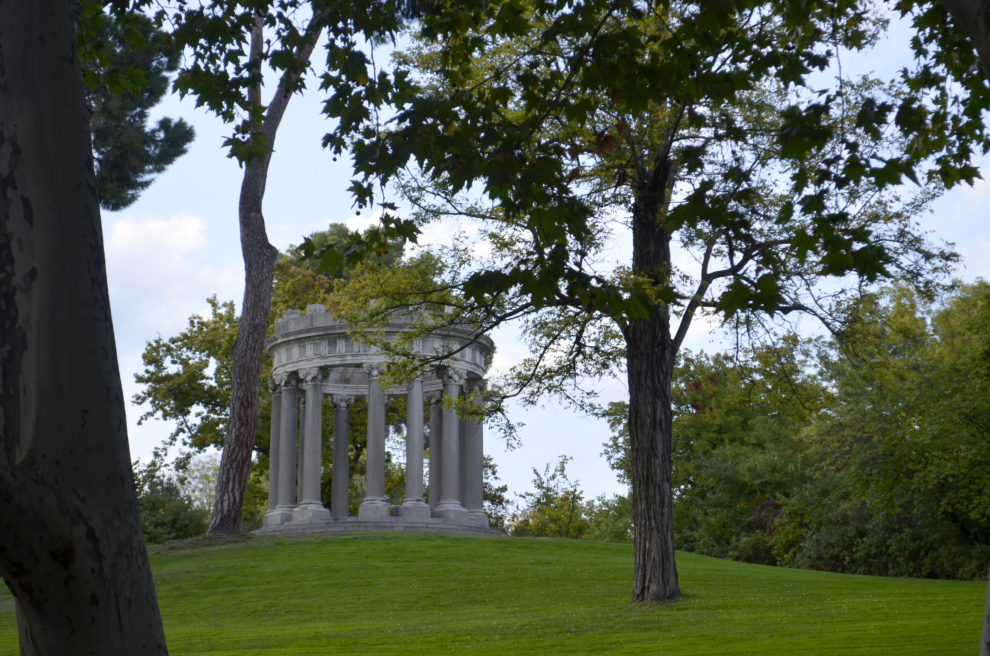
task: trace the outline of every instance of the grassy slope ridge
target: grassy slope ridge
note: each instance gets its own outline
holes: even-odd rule
[[[152,561],[171,654],[289,654],[454,653],[466,650],[494,653],[781,654],[965,654],[977,652],[985,584],[978,582],[934,581],[853,576],[749,565],[680,553],[677,560],[685,598],[676,603],[641,608],[630,604],[632,547],[572,540],[521,539],[389,534],[383,535],[258,538],[218,547],[179,550],[153,549]],[[16,627],[10,595],[0,585],[0,655],[17,655]]]

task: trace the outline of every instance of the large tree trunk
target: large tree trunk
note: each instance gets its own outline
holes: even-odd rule
[[[68,0],[4,0],[0,12],[0,274],[0,528],[0,573],[15,597],[22,654],[140,654],[167,654],[152,577],[142,535],[127,440],[125,411],[110,312],[99,205],[96,191],[88,122]]]
[[[655,306],[651,317],[632,321],[626,328],[628,385],[630,394],[629,415],[634,531],[634,602],[652,602],[680,597],[675,560],[672,510],[671,385],[675,351],[672,344],[669,311],[666,306]],[[661,220],[667,201],[669,166],[664,162],[650,179],[640,184],[633,210],[633,274],[648,276],[657,285],[669,285],[670,261],[670,237]]]
[[[245,264],[245,288],[238,334],[232,354],[232,386],[230,411],[218,479],[214,510],[208,532],[211,536],[224,537],[242,530],[241,516],[254,446],[259,404],[261,363],[269,317],[273,279],[279,251],[268,241],[262,207],[271,157],[271,152],[262,159],[253,161],[246,166],[239,201],[239,218],[242,252]],[[261,130],[270,146],[274,146],[277,131],[292,94],[288,89],[293,78],[286,74],[281,82],[266,112]],[[322,28],[314,21],[310,30],[312,41],[297,54],[301,62],[308,62]],[[262,46],[261,24],[259,20],[251,46],[252,57],[256,57]],[[260,88],[252,92],[260,102]]]
[[[952,17],[955,23],[960,27],[970,40],[977,52],[981,67],[986,77],[990,80],[990,0],[940,0],[940,3]]]

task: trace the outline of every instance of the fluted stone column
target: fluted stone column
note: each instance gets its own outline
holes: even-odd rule
[[[460,489],[459,420],[454,404],[465,381],[465,373],[461,370],[449,367],[443,376],[443,390],[451,405],[450,409],[443,408],[442,431],[443,452],[441,464],[442,489],[440,502],[433,512],[433,516],[460,522],[468,522],[467,512],[458,499]]]
[[[425,503],[423,497],[423,461],[424,453],[423,380],[418,377],[410,383],[407,395],[407,434],[406,457],[406,482],[405,497],[398,513],[399,517],[427,518],[431,516],[430,506]]]
[[[480,415],[483,401],[484,381],[473,381],[470,397],[472,408],[480,414],[468,415],[466,419],[467,428],[466,432],[464,466],[463,471],[464,480],[462,502],[468,512],[469,522],[486,527],[490,526],[484,510],[484,483],[483,478],[484,464],[483,441],[483,420]]]
[[[332,485],[331,513],[334,518],[347,518],[349,510],[350,471],[349,470],[349,408],[354,402],[354,396],[334,395],[331,400],[334,408],[333,476]]]
[[[459,458],[458,467],[460,482],[457,496],[462,506],[467,510],[467,487],[469,484],[469,480],[466,461],[468,452],[468,443],[470,427],[468,416],[460,416],[458,421],[459,441]]]
[[[330,518],[330,512],[323,504],[321,498],[322,458],[322,423],[323,379],[322,372],[317,368],[301,371],[306,395],[304,426],[304,432],[300,454],[300,503],[293,513],[293,521],[315,521]]]
[[[281,400],[279,418],[279,450],[277,500],[276,507],[272,514],[272,526],[290,521],[296,504],[296,464],[298,399],[295,376],[289,373],[279,381],[281,388]]]
[[[430,452],[429,465],[429,507],[434,510],[440,502],[442,486],[440,473],[441,469],[440,463],[442,448],[442,392],[435,392],[428,395],[430,406],[430,439],[429,448]]]
[[[271,395],[271,413],[269,459],[269,488],[268,507],[263,520],[263,527],[272,526],[273,515],[277,505],[278,473],[279,461],[279,440],[281,391],[279,386],[274,379],[269,379],[268,383]]]
[[[375,519],[390,516],[390,504],[385,492],[385,435],[386,431],[385,414],[385,396],[378,380],[384,368],[379,364],[364,364],[364,371],[369,374],[368,413],[366,495],[359,509],[359,518]]]
[[[305,393],[301,381],[299,387],[300,391],[298,403],[297,449],[296,450],[296,488],[295,497],[297,506],[302,497],[302,469],[304,458],[301,453],[303,440],[305,435],[306,405]]]

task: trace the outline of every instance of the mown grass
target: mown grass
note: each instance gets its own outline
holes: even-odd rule
[[[684,598],[675,603],[641,606],[631,604],[632,551],[630,546],[567,540],[490,538],[391,534],[380,535],[259,538],[206,548],[203,541],[152,551],[152,564],[171,654],[381,654],[481,652],[504,654],[935,654],[976,654],[985,592],[985,583],[896,579],[833,574],[740,564],[680,552],[677,558]],[[5,590],[0,596],[0,654],[18,654],[13,607]]]

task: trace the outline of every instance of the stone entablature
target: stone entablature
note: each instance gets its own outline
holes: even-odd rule
[[[377,347],[359,343],[348,334],[348,324],[337,321],[322,305],[315,304],[307,307],[307,313],[303,314],[298,310],[287,310],[282,318],[276,319],[274,336],[266,341],[266,347],[273,359],[273,375],[310,366],[323,366],[361,369],[364,363],[383,363],[384,359]],[[488,336],[478,336],[468,326],[443,329],[417,341],[415,351],[427,355],[457,352],[446,358],[450,366],[464,369],[470,378],[482,378],[485,371],[485,358],[494,345]],[[400,315],[395,322],[383,330],[387,340],[410,329]]]
[[[494,343],[463,325],[438,330],[417,342],[416,351],[431,355],[446,355],[443,364],[407,383],[382,389],[377,381],[387,363],[385,355],[376,348],[360,344],[348,334],[348,325],[338,321],[320,305],[309,305],[306,314],[288,309],[276,323],[274,336],[265,342],[273,359],[272,410],[269,487],[269,509],[265,516],[263,532],[291,530],[292,525],[312,527],[313,523],[347,521],[347,501],[350,479],[347,434],[349,408],[356,397],[367,397],[368,421],[366,494],[359,511],[360,521],[443,522],[444,527],[458,524],[488,528],[483,506],[483,423],[472,417],[459,417],[451,404],[443,405],[443,397],[469,396],[472,402],[481,403],[480,391],[484,386],[484,362]],[[385,495],[385,410],[388,396],[408,396],[406,472],[407,485],[402,505],[394,508]],[[328,396],[335,415],[332,508],[326,509],[319,498],[322,473],[322,397]],[[422,411],[425,399],[430,401],[430,503],[423,501],[424,419]],[[409,322],[400,316],[383,331],[386,336],[396,336],[409,330]]]

